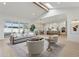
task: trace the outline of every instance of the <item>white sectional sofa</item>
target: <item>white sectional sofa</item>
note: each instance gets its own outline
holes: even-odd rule
[[[10,42],[11,44],[15,44],[23,42],[25,42],[32,37],[35,37],[36,36],[35,33],[31,32],[27,32],[29,33],[21,34],[12,34],[10,37]]]

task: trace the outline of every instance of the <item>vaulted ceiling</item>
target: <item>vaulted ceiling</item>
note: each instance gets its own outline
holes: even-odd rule
[[[65,13],[68,13],[69,15],[69,13],[73,15],[74,16],[75,16],[79,15],[79,11],[78,13],[79,7],[79,2],[43,2],[46,3],[50,3],[50,5],[54,8],[51,8],[49,12],[45,14],[42,18],[42,21],[50,23],[52,22],[52,23],[56,22],[55,23],[61,22],[66,20],[66,16]]]
[[[32,2],[7,2],[5,6],[1,1],[0,3],[0,15],[4,16],[8,16],[20,18],[24,18],[28,20],[31,20],[32,22],[32,20],[37,18],[41,16],[39,15],[41,15],[46,12],[46,11],[36,5]]]
[[[79,2],[49,2],[53,7],[54,8],[78,8],[79,6]]]
[[[59,4],[58,2],[44,2],[44,3],[50,3],[52,5],[53,8],[51,10],[50,12],[47,12],[44,10],[43,9],[33,3],[33,2],[7,2],[6,5],[3,5],[3,3],[2,2],[0,2],[0,15],[2,15],[2,16],[11,16],[11,17],[18,17],[18,18],[23,18],[26,19],[26,22],[28,20],[34,22],[34,21],[38,20],[39,17],[42,16],[43,14],[48,14],[44,16],[48,16],[48,17],[45,17],[43,20],[43,21],[48,22],[48,21],[51,22],[52,21],[52,22],[59,22],[59,21],[64,20],[64,15],[62,15],[57,11],[55,9],[58,9],[59,8],[59,9],[63,9],[66,8],[66,9],[69,9],[69,8],[71,9],[72,7],[74,10],[75,8],[79,8],[79,2],[60,2]],[[49,17],[48,15],[50,15]],[[49,20],[50,20],[50,21]]]

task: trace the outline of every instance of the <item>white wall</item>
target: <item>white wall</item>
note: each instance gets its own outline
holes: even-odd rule
[[[68,30],[67,34],[68,33],[67,37],[68,35],[68,40],[76,42],[79,42],[79,27],[77,31],[73,31],[72,26],[72,21],[74,16],[68,16],[67,19],[67,32]]]
[[[63,9],[59,11],[64,11],[64,12],[67,16],[67,36],[68,40],[76,42],[79,42],[79,30],[76,32],[72,31],[72,20],[76,19],[79,20],[79,8],[76,8],[72,9]],[[79,29],[79,28],[78,27],[78,29]]]

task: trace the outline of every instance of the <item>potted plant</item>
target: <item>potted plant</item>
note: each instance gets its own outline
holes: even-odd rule
[[[31,31],[33,32],[35,30],[35,26],[36,25],[32,24],[30,30]]]

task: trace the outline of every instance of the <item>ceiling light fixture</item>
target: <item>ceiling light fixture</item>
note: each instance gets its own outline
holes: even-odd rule
[[[6,5],[6,2],[3,2],[3,5]]]

